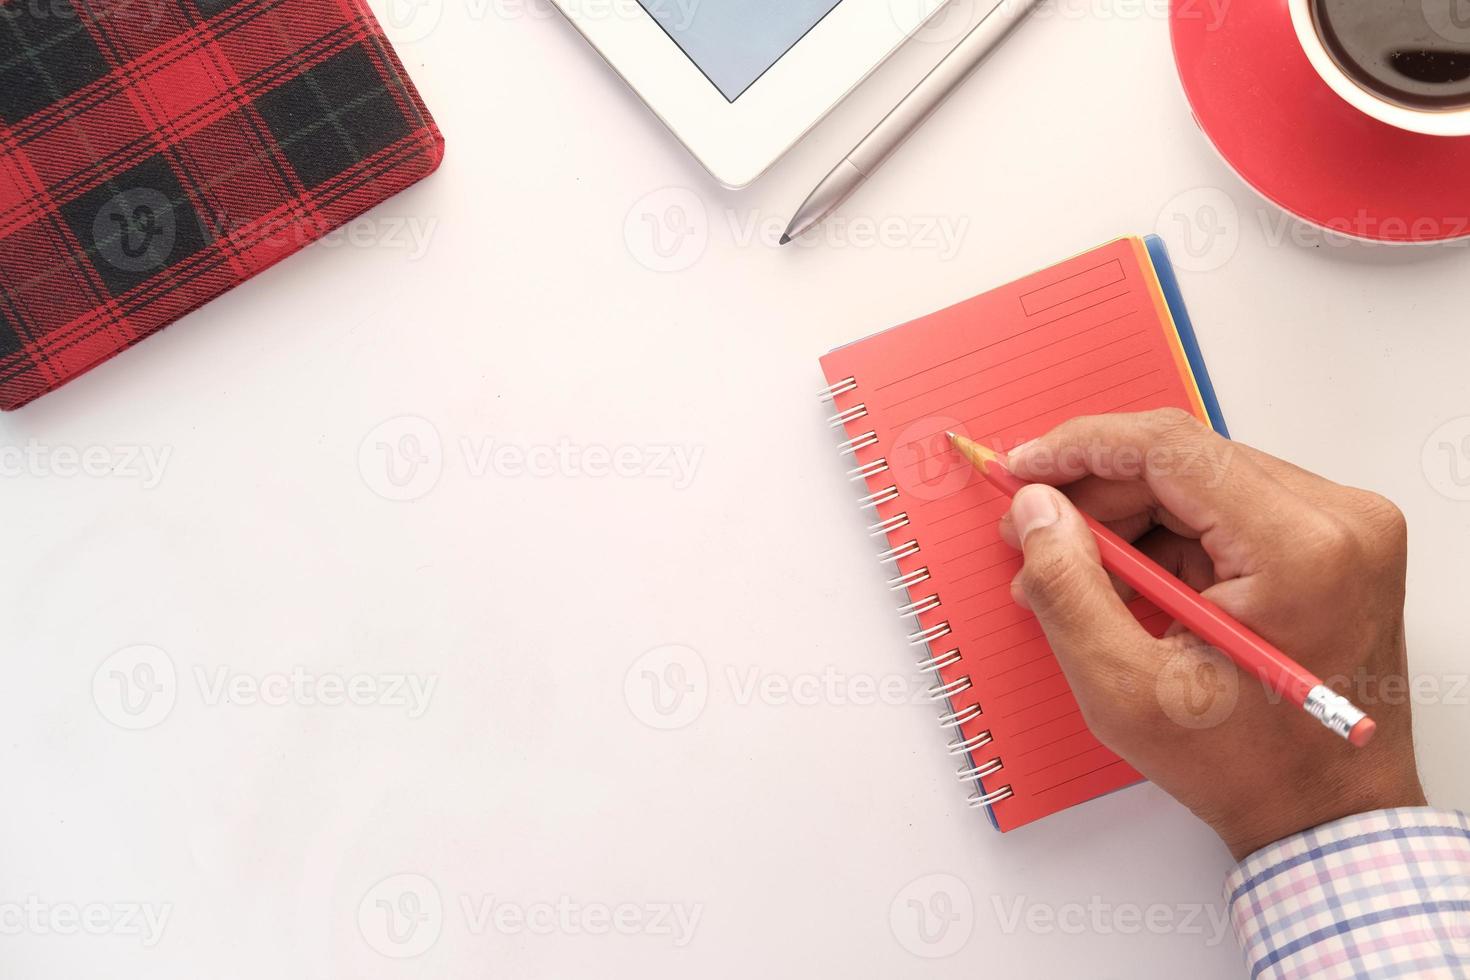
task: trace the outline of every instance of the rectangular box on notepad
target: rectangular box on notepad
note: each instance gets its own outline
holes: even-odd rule
[[[1183,407],[1228,435],[1162,240],[1124,238],[937,313],[835,350],[820,362],[847,438],[841,450],[867,484],[874,529],[888,540],[879,557],[890,579],[905,586],[914,612],[911,642],[932,671],[947,746],[980,806],[1004,832],[1141,780],[1140,775],[1091,735],[1036,619],[1013,602],[1008,588],[1022,561],[998,536],[998,523],[1009,503],[950,450],[946,432],[955,431],[1001,449],[1018,445],[1075,416]],[[1147,629],[1161,635],[1169,621],[1144,599],[1129,605]]]

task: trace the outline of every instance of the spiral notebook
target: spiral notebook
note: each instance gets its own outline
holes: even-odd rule
[[[1022,561],[998,536],[998,521],[1010,505],[951,450],[945,432],[953,430],[1004,451],[1075,416],[1179,406],[1227,433],[1162,240],[1127,237],[942,311],[831,352],[820,362],[830,386],[822,396],[836,406],[832,426],[847,431],[840,452],[853,460],[852,479],[867,486],[861,505],[873,514],[871,532],[888,546],[877,558],[889,571],[889,587],[907,598],[899,613],[913,623],[910,641],[934,679],[930,693],[939,705],[962,782],[976,787],[969,804],[987,809],[996,828],[1005,832],[1133,783],[1143,777],[1093,737],[1035,618],[1012,601],[1008,588]],[[1129,607],[1152,633],[1163,634],[1168,618],[1141,598]]]

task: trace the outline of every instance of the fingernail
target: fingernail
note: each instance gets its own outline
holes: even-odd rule
[[[1010,593],[1014,603],[1027,611],[1031,611],[1029,600],[1025,593],[1019,574],[1010,584]]]
[[[1030,440],[1017,446],[1004,455],[1008,466],[1014,470],[1024,468],[1026,463],[1026,455],[1036,444],[1038,440]]]
[[[1014,498],[1011,514],[1019,539],[1023,545],[1031,533],[1039,529],[1055,524],[1061,517],[1052,488],[1032,485],[1024,488]]]
[[[1016,551],[1023,551],[1023,546],[1012,513],[1008,511],[1003,516],[999,525],[999,533],[1002,540],[1008,547]]]

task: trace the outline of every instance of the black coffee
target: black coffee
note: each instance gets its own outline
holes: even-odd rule
[[[1414,109],[1448,110],[1470,106],[1470,0],[1313,0],[1313,14],[1319,33],[1336,63],[1363,88],[1392,102]]]

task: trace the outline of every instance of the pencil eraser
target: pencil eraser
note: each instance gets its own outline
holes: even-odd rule
[[[1376,723],[1370,718],[1363,718],[1349,732],[1348,739],[1353,746],[1361,748],[1367,745],[1376,734]]]

